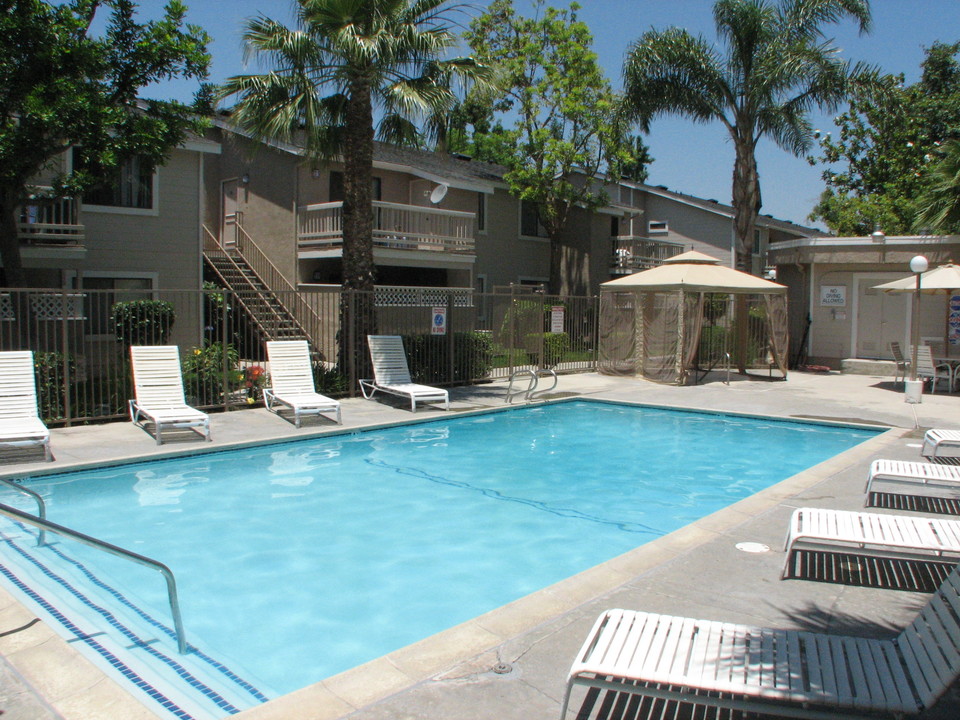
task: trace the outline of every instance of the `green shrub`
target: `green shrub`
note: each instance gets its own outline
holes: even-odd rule
[[[71,393],[70,397],[73,401],[78,375],[76,361],[72,355],[56,352],[34,352],[34,365],[38,396],[38,407],[41,418],[44,422],[59,420],[67,417],[67,393]]]
[[[225,393],[240,388],[245,380],[244,373],[238,369],[239,355],[234,345],[214,342],[190,349],[182,364],[186,392],[196,405],[214,405],[223,403]]]
[[[330,368],[321,362],[313,363],[313,373],[315,389],[319,393],[327,395],[332,395],[345,394],[348,390],[348,378],[340,372],[338,368]]]
[[[446,335],[403,335],[403,343],[406,351],[412,380],[426,384],[446,383],[449,379],[449,339]],[[453,343],[454,361],[452,382],[457,383],[465,383],[473,380],[487,377],[492,367],[493,343],[490,334],[486,332],[473,331],[454,333]]]
[[[553,367],[563,360],[570,349],[570,339],[568,333],[564,332],[560,333],[549,333],[544,333],[543,343],[544,355],[541,365],[545,368]]]
[[[165,301],[151,300],[137,300],[115,303],[110,310],[116,339],[126,346],[135,345],[163,345],[167,343],[176,315],[173,304]]]

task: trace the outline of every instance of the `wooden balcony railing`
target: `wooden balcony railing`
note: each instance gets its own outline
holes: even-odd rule
[[[611,260],[611,274],[618,275],[628,274],[660,265],[663,261],[682,253],[685,247],[682,243],[677,243],[636,236],[620,236],[612,238],[613,253]]]
[[[77,221],[79,204],[76,199],[67,197],[48,197],[38,195],[31,198],[20,207],[18,215],[18,238],[23,242],[29,244],[80,244],[85,238],[85,227]]]
[[[375,247],[442,252],[454,254],[473,255],[475,251],[474,227],[475,219],[474,213],[375,201],[373,205],[374,217],[373,243]],[[337,248],[342,246],[342,202],[334,202],[301,206],[298,212],[298,245],[300,250]]]

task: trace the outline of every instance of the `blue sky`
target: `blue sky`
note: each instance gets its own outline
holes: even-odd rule
[[[826,29],[845,58],[876,64],[885,72],[904,73],[908,83],[917,80],[924,49],[936,41],[953,42],[960,39],[960,0],[873,0],[874,27],[870,35],[860,36],[850,21]],[[733,151],[721,124],[696,125],[676,117],[656,120],[645,139],[654,158],[648,183],[730,204]],[[624,54],[629,45],[649,28],[683,27],[714,41],[711,0],[581,0],[580,16],[590,27],[595,38],[594,47],[612,83],[619,88]],[[257,69],[243,67],[240,33],[245,19],[261,13],[289,23],[292,5],[285,0],[187,0],[188,21],[202,26],[213,39],[211,80],[218,81],[232,75]],[[814,167],[765,141],[757,152],[765,214],[803,224],[823,188],[822,167]],[[145,94],[189,100],[196,85],[167,85]],[[831,114],[812,116],[814,126],[826,132],[832,129]],[[147,0],[141,4],[147,18],[158,0]],[[514,0],[519,11],[527,12],[527,0]],[[474,7],[483,8],[486,0],[475,0]],[[549,2],[557,7],[567,7],[567,2]]]

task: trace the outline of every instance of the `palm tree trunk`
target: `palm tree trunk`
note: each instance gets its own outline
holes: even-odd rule
[[[752,273],[752,258],[755,247],[755,227],[761,204],[760,188],[755,155],[756,139],[734,136],[736,155],[733,176],[732,194],[735,217],[736,246],[735,251],[736,268],[745,272]]]
[[[339,364],[342,373],[350,377],[365,378],[370,376],[370,366],[366,350],[366,335],[375,333],[376,326],[374,302],[375,272],[372,237],[373,217],[371,193],[374,135],[371,89],[368,81],[360,77],[352,82],[347,103],[344,149],[344,192],[343,215],[342,287],[340,309],[340,351]],[[351,383],[351,392],[356,392],[356,385]]]

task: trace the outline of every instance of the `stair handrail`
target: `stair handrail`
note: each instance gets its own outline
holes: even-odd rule
[[[34,516],[4,504],[0,503],[0,514],[44,530],[62,535],[89,546],[106,551],[110,554],[130,560],[136,563],[159,571],[166,581],[168,597],[172,615],[179,653],[186,654],[188,649],[182,620],[174,575],[168,566],[161,562],[140,554],[59,524]]]
[[[237,225],[238,234],[237,251],[247,262],[264,285],[271,290],[279,303],[296,321],[301,329],[315,347],[318,346],[313,333],[307,330],[307,326],[313,323],[312,327],[319,328],[323,321],[311,305],[305,301],[301,295],[257,244],[242,225]],[[289,307],[280,296],[275,295],[278,291],[288,293],[295,307]],[[265,277],[265,270],[269,277]]]
[[[246,271],[237,264],[233,257],[221,247],[209,229],[204,224],[203,229],[214,242],[216,247],[208,248],[205,243],[204,255],[209,257],[212,252],[216,252],[226,259],[240,275],[246,278]],[[235,292],[234,295],[238,303],[246,310],[247,314],[264,335],[269,339],[271,334],[260,318],[258,314],[252,310],[244,300],[242,294]],[[248,282],[249,286],[255,295],[262,301],[263,305],[271,309],[278,320],[280,319],[273,310],[269,300],[256,286]],[[226,286],[231,285],[214,265],[214,270]]]
[[[538,382],[536,373],[532,370],[528,369],[520,369],[513,372],[510,377],[505,400],[506,404],[511,404],[514,396],[523,394],[525,399],[529,399],[530,393],[535,389]],[[526,389],[515,391],[512,390],[515,379],[523,375],[529,375],[529,383]]]

